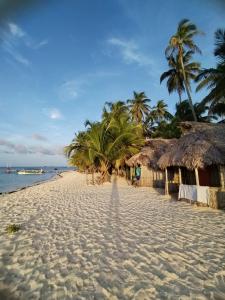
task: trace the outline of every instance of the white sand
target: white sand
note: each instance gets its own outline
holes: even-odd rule
[[[144,299],[225,299],[225,212],[196,208],[186,203],[167,200],[150,188],[134,188],[118,181],[100,186],[86,186],[85,175],[73,172],[64,174],[63,178],[0,197],[0,299]],[[21,224],[23,229],[11,236],[5,232],[6,226],[12,223]]]

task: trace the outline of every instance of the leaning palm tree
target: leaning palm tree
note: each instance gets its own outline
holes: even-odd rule
[[[193,39],[196,35],[200,33],[195,24],[191,23],[188,19],[184,19],[179,22],[178,26],[177,31],[170,39],[168,47],[166,49],[165,54],[166,52],[166,57],[169,58],[173,56],[174,54],[179,56],[178,57],[180,66],[182,71],[184,82],[185,89],[188,96],[188,99],[189,103],[193,116],[194,120],[197,121],[197,118],[194,109],[191,96],[190,90],[187,79],[185,71],[184,63],[183,59],[185,51],[188,50],[201,53],[200,49],[197,46],[194,42]]]
[[[182,94],[185,90],[183,74],[178,54],[175,57],[171,55],[168,59],[167,58],[170,69],[162,74],[160,78],[160,84],[163,80],[167,79],[167,88],[170,95],[173,92],[177,92],[179,97],[179,101],[181,104],[182,98]],[[190,81],[195,79],[196,77],[197,72],[198,74],[200,68],[200,64],[196,62],[189,62],[192,57],[193,51],[186,51],[188,52],[184,53],[183,59],[184,69],[188,86],[191,91]]]
[[[138,124],[139,124],[144,121],[145,116],[149,113],[150,109],[150,107],[148,103],[150,102],[150,99],[148,99],[144,92],[137,93],[137,92],[133,91],[134,98],[130,100],[127,100],[128,106],[130,110],[130,114],[131,114],[133,120]]]
[[[225,110],[224,108],[225,104],[225,30],[219,28],[215,33],[215,46],[214,55],[217,57],[218,61],[216,68],[212,68],[203,70],[196,79],[196,81],[201,81],[197,87],[196,91],[200,91],[203,87],[209,89],[209,93],[202,101],[203,104],[210,104],[209,113],[214,113],[220,116],[225,116]]]

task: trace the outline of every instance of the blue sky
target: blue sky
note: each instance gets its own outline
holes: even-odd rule
[[[73,0],[69,1],[49,1],[44,5],[36,5],[12,14],[1,23],[0,64],[0,165],[66,165],[66,160],[62,154],[62,147],[71,141],[76,131],[83,130],[85,119],[96,120],[100,118],[104,101],[124,100],[131,98],[133,91],[144,91],[151,100],[151,105],[155,104],[157,100],[164,99],[172,113],[178,98],[176,94],[168,95],[165,84],[160,85],[159,80],[160,75],[167,67],[164,52],[170,36],[175,32],[178,22],[183,18],[188,18],[198,26],[206,34],[197,38],[197,42],[203,53],[195,57],[204,67],[215,66],[215,60],[213,53],[213,33],[219,27],[225,27],[224,21],[225,9],[221,1],[209,0],[156,0]],[[192,95],[195,101],[201,100],[202,94]]]

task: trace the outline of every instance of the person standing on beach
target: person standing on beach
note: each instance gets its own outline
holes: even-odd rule
[[[135,175],[136,181],[136,185],[137,187],[140,183],[141,173],[141,168],[140,164],[138,164],[135,169]]]

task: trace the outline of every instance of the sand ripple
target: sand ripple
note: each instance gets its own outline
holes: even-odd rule
[[[0,196],[0,299],[128,299],[144,300],[153,299],[225,299],[225,214],[221,211],[196,208],[186,203],[171,201],[149,188],[133,188],[115,179],[112,183],[101,186],[86,186],[85,176],[73,172],[64,174],[63,178],[26,189],[13,194]],[[5,234],[5,227],[12,222],[23,225],[21,231],[11,236]]]

